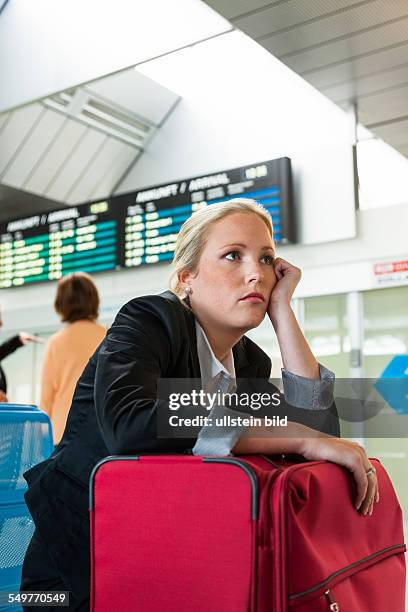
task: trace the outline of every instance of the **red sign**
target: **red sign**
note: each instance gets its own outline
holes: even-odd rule
[[[408,260],[402,260],[404,261],[392,262],[380,263],[374,265],[374,275],[390,274],[398,272],[404,272],[408,271]]]

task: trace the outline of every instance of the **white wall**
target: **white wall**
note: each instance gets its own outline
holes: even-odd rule
[[[296,200],[300,225],[300,241],[307,244],[349,238],[355,235],[354,187],[351,122],[349,116],[256,43],[240,32],[232,32],[184,51],[143,65],[143,73],[181,95],[182,100],[162,128],[158,131],[133,169],[116,192],[130,191],[152,185],[218,171],[284,156],[292,158]]]
[[[172,2],[165,0],[85,0],[11,0],[4,9],[0,21],[0,112],[49,95],[58,91],[89,81],[229,29],[231,24],[199,0],[179,0]]]
[[[388,207],[361,211],[357,212],[357,237],[353,239],[338,241],[334,243],[303,247],[295,245],[282,248],[281,256],[288,258],[304,270],[302,280],[297,290],[296,297],[307,297],[315,295],[324,295],[379,288],[374,273],[374,264],[383,261],[396,261],[408,259],[408,245],[406,228],[408,227],[408,203]]]

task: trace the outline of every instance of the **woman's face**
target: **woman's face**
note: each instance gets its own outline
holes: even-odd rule
[[[229,215],[211,225],[208,232],[206,244],[202,253],[196,274],[186,276],[184,284],[192,288],[190,303],[199,320],[216,328],[226,327],[243,332],[256,327],[262,322],[267,309],[270,295],[277,281],[273,266],[275,247],[266,225],[256,213],[237,212]],[[246,297],[255,291],[259,297]]]

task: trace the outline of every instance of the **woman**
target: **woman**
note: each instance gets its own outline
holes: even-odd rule
[[[49,415],[52,424],[54,444],[58,444],[64,431],[76,384],[89,359],[106,334],[106,328],[96,322],[99,315],[99,296],[96,286],[88,274],[79,272],[67,275],[60,279],[58,283],[54,307],[62,322],[67,323],[65,328],[50,337],[45,353],[42,374],[40,407]]]
[[[250,329],[257,327],[267,314],[278,337],[284,366],[284,383],[293,403],[293,413],[319,413],[326,435],[296,422],[288,423],[286,438],[278,437],[273,427],[265,427],[244,432],[225,431],[222,453],[299,453],[310,459],[326,459],[345,466],[353,472],[357,485],[356,507],[363,513],[370,512],[378,495],[376,478],[363,448],[356,444],[338,439],[338,420],[326,392],[331,374],[317,363],[298,326],[290,306],[290,299],[300,278],[300,271],[275,255],[270,216],[256,202],[237,199],[200,210],[185,222],[178,236],[174,260],[175,271],[170,292],[133,299],[120,310],[106,338],[91,359],[77,385],[63,438],[50,459],[25,473],[25,477],[30,486],[26,499],[36,525],[36,530],[26,555],[23,570],[22,590],[70,590],[72,610],[87,610],[89,605],[89,533],[87,507],[89,475],[96,462],[106,455],[161,452],[202,453],[204,448],[218,455],[219,440],[205,426],[197,438],[160,438],[156,431],[159,411],[168,408],[166,401],[157,399],[158,379],[201,378],[204,386],[220,381],[224,374],[237,379],[257,379],[261,385],[267,385],[271,368],[270,358],[244,334]],[[303,389],[308,397],[301,397]]]

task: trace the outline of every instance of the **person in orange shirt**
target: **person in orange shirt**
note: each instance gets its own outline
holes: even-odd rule
[[[52,424],[54,444],[57,445],[61,439],[64,431],[76,384],[89,359],[106,335],[106,328],[96,322],[99,315],[99,293],[89,274],[79,272],[64,276],[58,283],[54,307],[63,322],[68,324],[65,328],[51,336],[47,344],[42,371],[40,408],[49,415]]]

